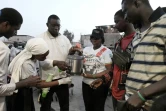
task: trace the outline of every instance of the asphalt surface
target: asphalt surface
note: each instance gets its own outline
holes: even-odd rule
[[[72,88],[70,88],[70,111],[85,111],[85,110],[82,94],[82,77],[80,76],[72,76],[72,80],[74,84],[74,87]],[[105,107],[105,111],[113,111],[112,104],[111,96],[108,96],[106,102]],[[37,101],[38,96],[38,92],[36,89],[34,92],[34,97],[35,107],[36,111],[40,111],[40,105]],[[60,111],[59,104],[57,100],[56,102],[56,93],[53,98],[54,99],[52,103],[52,108],[56,110],[56,111]],[[73,91],[73,95],[72,93]]]

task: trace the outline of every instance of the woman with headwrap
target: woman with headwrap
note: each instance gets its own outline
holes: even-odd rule
[[[47,55],[49,54],[49,50],[47,45],[45,41],[41,38],[33,38],[35,39],[30,39],[27,43],[24,50],[17,55],[12,61],[9,66],[9,70],[12,75],[11,83],[12,82],[17,82],[25,79],[33,75],[37,75],[36,66],[36,60],[43,61],[47,61],[49,66],[51,67],[53,63],[52,60],[45,60]],[[33,99],[33,95],[32,88],[26,87],[28,88],[22,88],[17,91],[15,91],[14,97],[11,108],[12,111],[35,111],[35,109]],[[65,83],[67,83],[71,82],[71,78],[69,77],[67,78],[61,79],[57,81],[49,82],[42,82],[36,85],[38,87],[49,87]]]

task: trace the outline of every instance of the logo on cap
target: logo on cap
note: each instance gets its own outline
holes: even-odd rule
[[[95,33],[101,33],[97,30],[94,30]]]

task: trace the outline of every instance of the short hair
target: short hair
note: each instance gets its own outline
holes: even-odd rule
[[[61,20],[60,19],[57,15],[50,15],[48,18],[47,24],[48,23],[49,23],[51,19]]]
[[[145,5],[150,6],[149,0],[141,0]],[[123,2],[131,3],[135,0],[122,0],[121,4],[125,3]]]
[[[16,10],[12,8],[4,8],[0,10],[0,23],[7,21],[11,24],[9,25],[18,25],[23,23],[23,19],[21,14]]]
[[[114,16],[119,16],[123,18],[124,18],[125,15],[124,14],[121,9],[117,11]]]
[[[166,14],[166,7],[162,7],[163,10]]]

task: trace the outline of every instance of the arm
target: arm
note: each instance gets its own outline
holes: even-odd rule
[[[37,84],[37,87],[41,88],[45,88],[59,85],[63,84],[67,84],[71,83],[72,79],[71,77],[65,77],[67,78],[63,78],[55,81],[47,82],[43,81]]]
[[[28,78],[16,83],[16,87],[15,90],[20,89],[18,88],[29,87],[35,87],[38,83],[42,82],[41,81],[40,77],[36,76],[32,76],[28,77]]]
[[[112,58],[111,60],[112,52],[110,50],[106,50],[106,51],[103,55],[104,63],[106,68],[107,69],[103,71],[94,75],[90,74],[85,74],[89,77],[87,78],[96,78],[94,79],[99,78],[100,78],[104,75],[107,76],[105,77],[109,79],[109,74],[112,68],[112,64],[111,66],[112,62]]]
[[[145,100],[147,100],[153,97],[153,96],[157,96],[163,93],[165,93],[166,89],[166,77],[163,78],[163,79],[145,88],[144,88],[139,91],[143,98],[145,98]],[[144,103],[146,101],[144,101],[139,97],[138,93],[133,94],[127,101],[129,110],[130,109],[133,108],[137,108],[141,107]]]
[[[16,84],[4,84],[0,85],[0,96],[4,96],[11,95],[8,93],[14,92],[15,88],[16,88]]]
[[[103,77],[100,77],[104,83],[107,83],[112,80],[113,72],[113,68],[112,59],[111,59],[113,55],[111,50],[108,50],[105,55],[105,62],[106,64],[111,63],[108,69],[109,69],[108,72],[103,75],[101,76]]]
[[[103,83],[107,83],[111,81],[112,80],[113,72],[111,71],[108,73],[104,74],[101,78]]]
[[[63,71],[68,69],[68,67],[69,67],[65,61],[61,61],[53,60],[46,59],[45,61],[41,61],[39,62],[41,67],[44,69],[42,70],[48,70],[48,69],[53,67],[56,66],[61,70],[63,70]]]
[[[109,69],[107,73],[104,74],[96,80],[92,82],[90,86],[95,89],[102,85],[103,83],[106,84],[110,82],[111,82],[113,74],[113,70],[112,72],[113,69],[112,64],[108,67],[107,68]],[[112,63],[112,58],[111,60],[112,55],[112,51],[111,53],[110,49],[105,57],[105,63],[109,63],[108,62]]]
[[[23,76],[21,77],[26,78],[16,83],[16,89],[15,87],[16,90],[20,88],[27,87],[36,86],[37,83],[41,82],[40,77],[36,76],[37,74],[36,70],[35,69],[36,67],[34,65],[27,61],[25,61],[22,66],[23,67],[21,67],[24,73],[23,73],[19,76]],[[13,79],[11,77],[11,82],[9,83],[14,83]],[[27,75],[25,77],[22,75]]]
[[[95,89],[102,85],[103,83],[106,84],[110,82],[111,82],[113,74],[113,73],[111,70],[110,72],[103,75],[101,76],[103,77],[96,79],[98,80],[93,81],[90,86]]]
[[[140,90],[140,92],[143,96],[143,97],[147,99],[151,98],[155,96],[157,96],[163,93],[165,93],[166,89],[166,77],[164,77],[164,78],[157,82],[153,84],[152,84],[149,86],[145,88]]]
[[[4,84],[4,79],[6,79],[7,70],[8,66],[9,54],[7,49],[1,47],[0,56],[1,54],[0,59],[0,96],[5,96],[9,95],[14,91],[19,88],[22,88],[23,87],[36,85],[36,83],[40,81],[39,77],[30,78],[26,80],[24,80],[15,84],[14,82],[9,84]]]
[[[13,92],[15,89],[16,85],[14,84],[5,84],[4,82],[6,78],[8,68],[9,54],[9,50],[2,44],[1,43],[0,50],[0,96],[5,96],[9,94],[7,93]]]
[[[7,96],[12,94],[10,93],[12,93],[16,90],[20,88],[26,87],[30,87],[37,86],[35,85],[41,81],[39,77],[37,76],[30,76],[30,77],[26,79],[16,83],[4,84],[0,85],[0,96]]]
[[[83,55],[82,49],[77,46],[74,46],[70,48],[69,51],[69,55],[71,55],[75,54],[76,51],[80,52],[79,53],[79,55]]]
[[[57,81],[47,82],[43,81],[41,82],[36,86],[40,88],[45,88],[59,85],[59,82]]]

